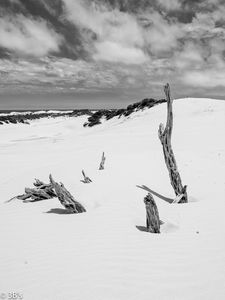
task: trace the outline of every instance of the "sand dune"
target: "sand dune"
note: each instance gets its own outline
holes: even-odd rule
[[[1,202],[0,207],[0,293],[17,292],[23,294],[24,299],[35,300],[46,299],[108,300],[191,299],[225,299],[225,221],[224,217],[225,205],[224,195],[225,149],[224,129],[225,125],[225,102],[206,99],[182,99],[174,102],[174,120],[173,147],[183,182],[188,185],[189,204],[169,204],[155,197],[161,219],[164,223],[161,227],[161,234],[151,234],[145,231],[145,210],[143,200],[146,193],[135,186],[144,184],[169,197],[174,197],[164,160],[161,145],[157,135],[159,123],[166,121],[166,105],[162,104],[153,108],[135,113],[128,118],[113,119],[91,128],[83,128],[86,116],[71,118],[44,119],[32,121],[30,125],[19,124],[0,127]],[[86,207],[87,213],[75,215],[67,214],[56,198],[34,203],[24,203],[19,200],[3,203],[15,195],[22,194],[25,186],[30,187],[35,177],[47,182],[49,173],[58,181],[62,181],[75,198]],[[82,168],[94,182],[89,184],[80,183]],[[97,170],[103,150],[106,155],[106,167],[104,171]]]

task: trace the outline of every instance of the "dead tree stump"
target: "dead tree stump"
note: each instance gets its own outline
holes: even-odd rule
[[[80,181],[84,183],[89,183],[93,181],[88,177],[86,176],[84,170],[82,170],[82,174],[84,178],[84,179]]]
[[[79,213],[86,212],[86,209],[78,202],[77,202],[67,189],[66,189],[62,183],[60,183],[60,184],[54,181],[51,175],[50,174],[49,178],[52,185],[61,204],[68,210],[72,213]]]
[[[161,124],[160,123],[158,135],[159,133],[159,138],[163,147],[163,151],[166,165],[169,172],[170,180],[172,186],[175,192],[176,196],[179,196],[183,194],[183,195],[180,200],[179,203],[185,203],[188,201],[187,197],[186,186],[183,186],[182,183],[181,179],[177,166],[174,154],[172,148],[171,143],[171,139],[173,124],[173,118],[172,103],[173,101],[170,96],[170,88],[168,83],[164,88],[165,93],[167,100],[167,121],[165,129],[164,128],[163,124]]]
[[[104,153],[103,151],[101,162],[99,168],[99,170],[103,170],[104,169],[104,165],[106,158],[104,154]]]
[[[154,233],[160,233],[160,221],[159,216],[158,209],[154,200],[153,196],[149,193],[148,194],[144,199],[144,201],[146,209],[146,226],[149,232]]]

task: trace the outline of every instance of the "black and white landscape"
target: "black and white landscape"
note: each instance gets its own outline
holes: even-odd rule
[[[153,299],[166,300],[225,299],[225,237],[224,201],[225,147],[224,131],[225,125],[225,42],[224,1],[216,0],[195,1],[189,0],[106,0],[1,0],[0,5],[0,168],[0,299],[53,300],[57,299],[94,300],[146,300]],[[152,233],[146,219],[148,187],[152,192],[159,216],[159,233]],[[184,194],[177,194],[171,184],[168,169],[181,177],[183,185],[187,185],[187,203],[179,203]],[[159,128],[162,122],[167,130],[172,125],[172,143],[163,152]],[[171,94],[164,93],[163,87],[170,82]],[[148,210],[149,222],[155,217]],[[169,98],[174,99],[169,107]]]

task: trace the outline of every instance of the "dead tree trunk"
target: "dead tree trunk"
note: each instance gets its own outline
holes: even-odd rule
[[[175,158],[172,148],[171,143],[171,139],[173,124],[173,118],[172,103],[173,101],[170,96],[170,88],[168,83],[164,88],[165,93],[167,100],[167,121],[165,129],[164,128],[163,124],[160,124],[159,129],[159,138],[161,142],[163,147],[163,151],[166,165],[169,172],[170,180],[172,186],[175,192],[176,196],[179,196],[183,194],[182,198],[180,199],[179,203],[185,203],[188,201],[187,198],[186,186],[183,186],[182,183],[180,175],[178,171],[178,170]]]
[[[104,154],[104,153],[103,151],[101,162],[99,168],[99,170],[103,170],[104,169],[104,165],[106,158]]]
[[[149,232],[154,233],[160,233],[160,222],[158,210],[155,202],[153,197],[149,192],[148,194],[144,199],[144,201],[146,209],[146,226]]]
[[[85,208],[78,202],[77,202],[67,189],[66,189],[62,183],[60,183],[60,184],[54,181],[51,175],[50,174],[49,178],[52,185],[61,204],[72,213],[79,213],[86,212]]]
[[[84,183],[89,183],[93,181],[88,177],[86,176],[84,170],[82,170],[82,174],[84,178],[84,179],[80,181]]]

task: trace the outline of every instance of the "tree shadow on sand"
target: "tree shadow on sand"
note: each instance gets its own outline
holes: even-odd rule
[[[142,226],[140,226],[136,225],[136,228],[140,231],[145,232],[149,232],[147,228],[148,227]]]
[[[160,225],[163,225],[161,226],[160,227],[160,233],[164,234],[176,232],[178,229],[179,231],[179,225],[174,224],[170,222],[164,222],[160,221]],[[149,234],[149,231],[146,226],[142,226],[136,225],[135,227],[140,231],[144,232],[148,232]]]
[[[135,227],[140,231],[144,232],[148,232],[149,234],[149,231],[147,227],[146,226],[142,226],[136,225]],[[161,226],[162,225],[165,223],[163,221],[159,220]]]
[[[59,208],[55,208],[51,209],[45,213],[54,214],[61,214],[59,215],[68,214],[74,214],[74,213],[68,210]]]

